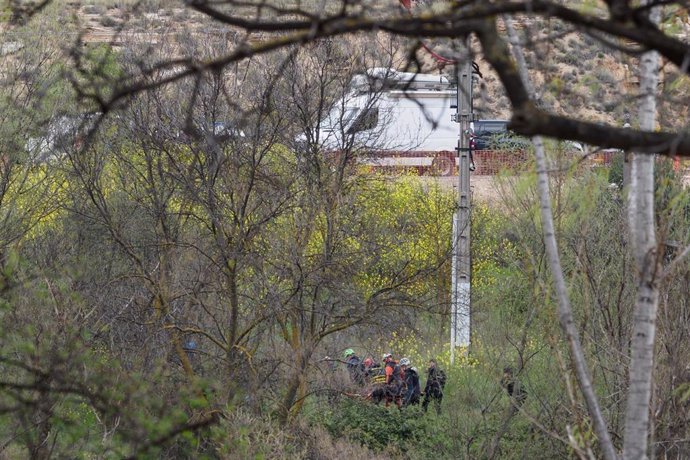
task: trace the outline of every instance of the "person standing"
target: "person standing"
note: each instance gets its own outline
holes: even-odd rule
[[[403,374],[405,392],[403,396],[402,406],[406,406],[419,404],[420,400],[421,390],[418,373],[414,367],[410,367],[411,361],[407,358],[402,358],[399,363]]]
[[[401,395],[403,383],[402,376],[402,372],[398,362],[395,361],[390,353],[383,354],[383,360],[385,364],[386,387],[386,406],[389,406],[390,402],[394,402],[400,408],[402,405],[402,400]]]
[[[353,349],[349,348],[343,352],[343,357],[345,358],[348,372],[353,382],[357,383],[359,385],[364,385],[364,366],[361,360],[355,353]]]
[[[422,405],[424,411],[426,412],[430,401],[433,399],[437,414],[441,414],[441,404],[443,397],[443,392],[446,381],[446,376],[444,371],[438,367],[436,360],[430,359],[427,371],[427,379],[424,394],[424,399]]]
[[[527,397],[527,393],[523,387],[522,387],[520,382],[514,375],[513,369],[510,367],[505,367],[502,379],[501,380],[501,385],[506,391],[509,397],[514,400],[515,405],[518,407],[522,405]]]

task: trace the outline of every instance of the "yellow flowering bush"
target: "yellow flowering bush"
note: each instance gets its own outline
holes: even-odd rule
[[[472,235],[473,239],[472,254],[472,280],[473,288],[480,289],[494,289],[511,269],[508,263],[520,259],[520,252],[513,242],[506,238],[504,229],[505,221],[501,214],[481,203],[476,203],[473,209],[472,220]]]
[[[461,347],[456,348],[454,358],[454,362],[451,366],[451,354],[449,342],[432,344],[420,339],[418,334],[413,331],[408,330],[392,331],[391,338],[386,344],[386,350],[390,351],[394,356],[396,360],[405,357],[409,358],[412,362],[412,366],[417,367],[420,371],[426,368],[429,359],[435,359],[442,368],[447,369],[473,367],[477,366],[479,362],[476,358],[468,354],[468,349]]]

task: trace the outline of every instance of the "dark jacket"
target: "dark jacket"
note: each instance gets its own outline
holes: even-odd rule
[[[513,398],[520,404],[524,402],[527,397],[527,393],[518,380],[511,375],[507,375],[502,378],[501,384],[505,389],[509,397]]]
[[[421,391],[420,383],[418,374],[413,368],[407,368],[404,373],[404,379],[406,386],[406,391],[403,400],[403,405],[407,406],[413,404],[418,404],[420,399]]]
[[[437,367],[433,367],[428,369],[427,378],[425,389],[425,393],[434,396],[443,394],[443,389],[445,385],[446,377],[444,371]]]
[[[351,379],[355,382],[360,385],[364,384],[364,366],[360,358],[355,355],[351,355],[346,361],[347,369],[350,375]]]

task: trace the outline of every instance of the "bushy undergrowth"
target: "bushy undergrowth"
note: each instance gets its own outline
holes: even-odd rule
[[[234,410],[216,427],[212,430],[213,448],[213,458],[221,458],[226,460],[255,459],[291,459],[327,460],[343,458],[350,460],[374,460],[387,458],[372,451],[365,446],[341,436],[334,436],[323,426],[316,424],[308,424],[299,420],[288,426],[282,426],[273,419],[254,415],[243,410]]]
[[[555,373],[554,364],[546,354],[537,354],[530,363],[530,368],[519,377],[528,396],[517,413],[510,413],[510,400],[500,384],[501,370],[496,368],[492,347],[478,347],[471,366],[467,362],[446,368],[448,377],[441,413],[437,414],[431,404],[426,414],[419,405],[400,409],[344,397],[330,403],[326,400],[315,402],[305,410],[305,417],[313,427],[323,427],[333,439],[345,440],[351,445],[361,446],[387,458],[428,459],[486,458],[496,437],[500,433],[494,449],[495,458],[507,459],[518,458],[568,458],[569,452],[566,444],[534,427],[533,419],[555,431],[567,423],[567,413],[561,413],[562,418],[549,418],[560,411],[558,402],[563,393]],[[546,411],[550,412],[549,417],[544,417]]]
[[[378,451],[386,450],[392,453],[402,453],[409,449],[410,444],[414,444],[424,437],[429,427],[427,421],[423,418],[421,410],[418,406],[399,410],[395,406],[387,407],[366,402],[347,399],[343,399],[328,411],[324,411],[319,417],[325,428],[335,437],[345,436],[353,441]]]

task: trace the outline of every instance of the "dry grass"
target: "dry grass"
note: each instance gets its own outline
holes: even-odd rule
[[[243,460],[247,458],[265,458],[291,460],[328,460],[337,459],[360,460],[384,460],[392,457],[377,455],[368,449],[343,438],[334,439],[325,429],[302,422],[289,426],[282,427],[270,419],[262,418],[242,410],[234,410],[224,418],[218,432],[223,434],[216,439],[219,457],[225,460]]]

